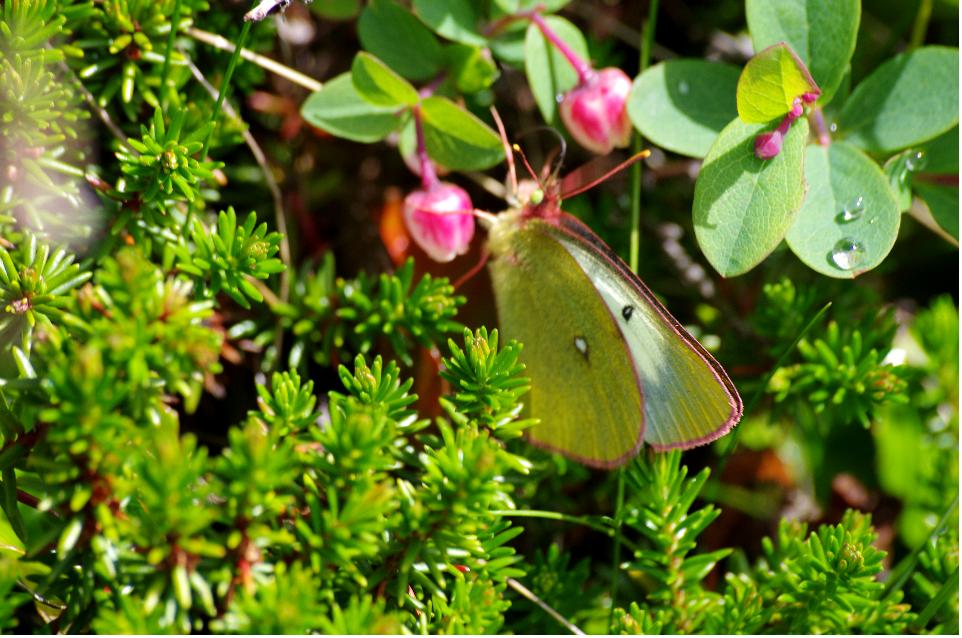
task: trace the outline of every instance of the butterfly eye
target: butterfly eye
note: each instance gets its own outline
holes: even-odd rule
[[[544,199],[544,191],[541,189],[537,189],[532,192],[529,202],[533,205],[537,205],[541,203]]]

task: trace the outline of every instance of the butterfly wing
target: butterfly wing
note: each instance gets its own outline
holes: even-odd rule
[[[604,242],[585,225],[570,215],[563,214],[554,222],[538,221],[575,261],[592,282],[595,289],[617,321],[644,391],[644,441],[658,449],[691,447],[715,440],[731,429],[742,416],[742,403],[735,387],[721,366],[670,314],[645,285]]]
[[[490,230],[492,257],[489,266],[495,291],[501,333],[507,338],[517,339],[525,345],[521,356],[533,385],[528,400],[529,413],[541,421],[529,430],[529,439],[535,444],[566,455],[591,466],[608,468],[618,466],[635,456],[641,445],[644,431],[641,387],[626,340],[604,299],[570,251],[556,237],[551,225],[537,218],[521,222],[506,215]]]

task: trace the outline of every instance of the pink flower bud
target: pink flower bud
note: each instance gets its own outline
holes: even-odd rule
[[[608,154],[615,147],[626,147],[629,143],[632,129],[626,108],[626,103],[632,84],[631,80],[621,69],[610,67],[592,74],[581,84],[567,93],[564,97],[560,107],[561,118],[571,135],[584,147],[598,154]]]
[[[447,262],[466,252],[473,236],[474,226],[473,206],[469,196],[465,191],[456,185],[444,182],[439,182],[426,189],[420,189],[409,194],[404,201],[404,221],[412,238],[434,261]]]
[[[782,146],[783,134],[779,129],[771,132],[760,134],[755,139],[754,147],[756,157],[765,160],[772,159],[778,155]]]

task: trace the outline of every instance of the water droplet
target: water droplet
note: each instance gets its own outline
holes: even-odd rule
[[[869,221],[868,223],[871,224],[875,224],[878,220],[878,218],[876,217],[872,217]]]
[[[690,87],[687,81],[682,81],[678,83],[678,90],[681,95],[688,95]]]
[[[864,198],[861,196],[857,196],[844,206],[841,212],[837,217],[837,221],[841,223],[846,223],[854,221],[860,218],[863,214],[865,209],[864,204]]]
[[[917,152],[912,152],[907,155],[905,161],[905,168],[910,172],[916,172],[922,169],[926,162],[926,157],[924,151],[915,151]]]
[[[829,127],[829,129],[831,133],[835,133],[838,129],[838,125],[837,124],[833,122]]]
[[[851,270],[860,265],[864,256],[864,249],[861,243],[851,238],[844,238],[835,244],[831,254],[831,259],[836,266],[843,270]]]
[[[556,103],[561,104],[564,100],[565,95],[561,93],[555,95]]]

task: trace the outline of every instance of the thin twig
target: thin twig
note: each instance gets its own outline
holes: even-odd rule
[[[538,597],[518,581],[509,577],[505,582],[523,596],[538,606],[554,619],[564,626],[570,632],[575,635],[585,635],[585,633]]]
[[[276,74],[312,92],[321,90],[324,84],[270,58],[259,54],[242,47],[239,55],[244,59],[257,65],[266,70]],[[184,28],[184,33],[199,41],[224,51],[231,52],[235,51],[235,44],[222,36],[193,27]]]

